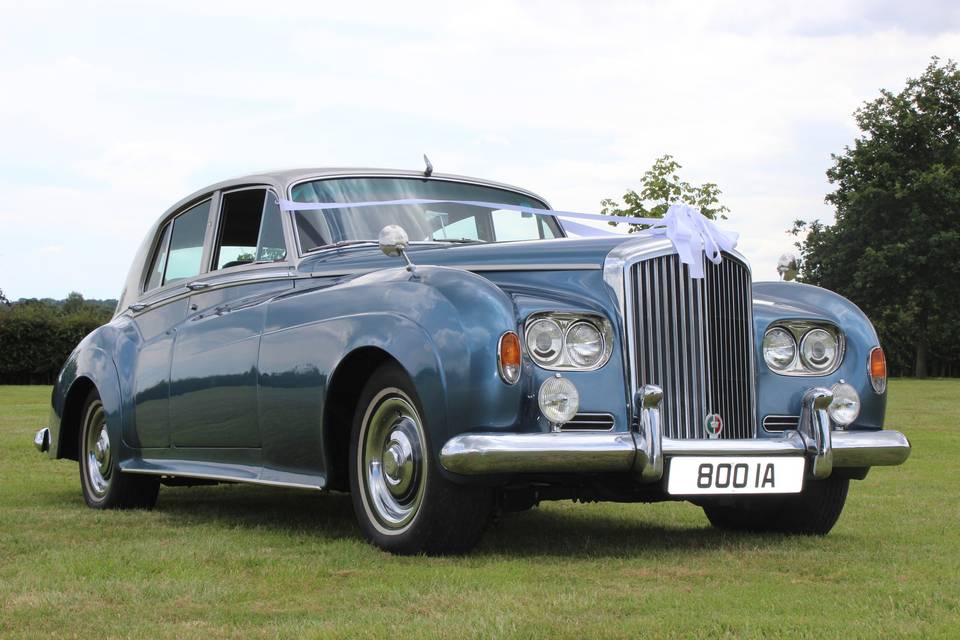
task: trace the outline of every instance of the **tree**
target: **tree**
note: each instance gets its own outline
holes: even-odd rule
[[[1,288],[0,290],[0,305],[7,306],[11,305],[9,301],[6,297]]]
[[[85,308],[85,302],[83,296],[77,292],[70,292],[63,303],[62,309],[65,314],[76,314]]]
[[[653,166],[645,172],[641,180],[641,189],[639,193],[631,189],[626,192],[622,198],[624,206],[612,199],[601,200],[602,211],[604,215],[662,218],[671,204],[686,204],[698,207],[703,215],[711,219],[725,219],[729,209],[718,201],[721,191],[716,184],[707,182],[699,186],[692,185],[688,182],[680,180],[677,171],[683,167],[669,153],[655,160]],[[645,225],[630,224],[629,233],[645,229]],[[621,224],[611,220],[610,226]]]
[[[834,225],[797,221],[792,232],[806,237],[796,244],[802,253],[801,280],[837,291],[854,301],[871,317],[893,362],[912,367],[915,375],[924,378],[932,367],[943,374],[960,360],[960,200],[960,74],[954,61],[943,64],[934,57],[920,78],[909,78],[902,92],[881,91],[880,98],[867,102],[854,114],[862,134],[840,154],[832,154],[833,164],[826,176],[837,187],[825,200],[837,208]]]

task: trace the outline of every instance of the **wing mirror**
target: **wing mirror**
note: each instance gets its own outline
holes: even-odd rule
[[[796,279],[798,272],[798,259],[796,255],[792,253],[783,253],[778,260],[777,270],[783,281],[792,281]]]
[[[408,271],[415,274],[415,266],[408,257],[406,250],[409,244],[409,239],[408,235],[404,229],[397,225],[387,225],[380,230],[378,240],[378,245],[381,251],[386,255],[392,257],[402,257],[406,262]]]

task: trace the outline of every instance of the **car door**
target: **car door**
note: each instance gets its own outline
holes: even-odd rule
[[[203,258],[203,251],[209,223],[212,198],[208,197],[177,214],[160,227],[148,269],[143,278],[141,295],[130,308],[139,338],[134,374],[134,418],[131,428],[125,432],[125,438],[131,446],[139,448],[164,448],[170,446],[169,399],[169,377],[172,351],[178,326],[186,315],[188,302],[186,280],[199,274]]]
[[[178,330],[172,358],[170,394],[170,413],[172,444],[179,449],[208,448],[258,449],[261,445],[258,417],[258,353],[268,300],[294,287],[277,195],[263,186],[225,191],[221,196],[217,227],[212,247],[208,273],[187,285],[192,291],[186,318]]]

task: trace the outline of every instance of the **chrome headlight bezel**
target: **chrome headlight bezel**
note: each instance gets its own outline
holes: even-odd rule
[[[845,349],[845,338],[843,332],[834,324],[822,321],[800,320],[783,320],[771,324],[764,332],[764,337],[773,330],[784,330],[791,334],[796,345],[793,361],[790,365],[781,369],[777,369],[769,364],[764,356],[761,340],[761,357],[768,369],[775,374],[787,376],[827,376],[837,371],[843,361]],[[836,344],[835,354],[832,360],[825,366],[818,367],[814,364],[808,363],[803,354],[804,340],[812,334],[816,335],[820,331],[826,332],[833,338]]]
[[[613,350],[614,336],[612,324],[603,316],[590,313],[558,312],[540,312],[529,315],[524,324],[524,350],[534,364],[545,370],[554,371],[592,371],[602,368],[609,360]],[[586,365],[577,364],[568,351],[567,338],[571,329],[582,323],[590,324],[598,333],[601,340],[600,358],[594,363]],[[562,337],[559,356],[546,358],[537,354],[530,332],[538,323],[544,321],[551,322],[560,329]]]

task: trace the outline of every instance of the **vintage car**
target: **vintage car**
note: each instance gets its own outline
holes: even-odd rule
[[[689,501],[702,507],[713,526],[738,530],[825,535],[840,516],[851,479],[864,479],[871,466],[902,464],[911,448],[902,433],[884,429],[886,366],[876,333],[859,308],[831,291],[792,282],[752,283],[750,267],[736,251],[725,252],[717,265],[703,254],[703,277],[694,277],[671,240],[654,234],[572,238],[543,198],[525,190],[479,179],[410,171],[320,169],[264,173],[216,183],[181,200],[158,219],[135,256],[113,320],[88,335],[70,355],[55,384],[49,425],[35,435],[35,445],[53,458],[78,460],[83,497],[92,508],[150,508],[157,502],[159,486],[231,482],[350,492],[360,526],[369,541],[395,553],[457,553],[471,549],[494,514],[531,508],[544,500]]]

